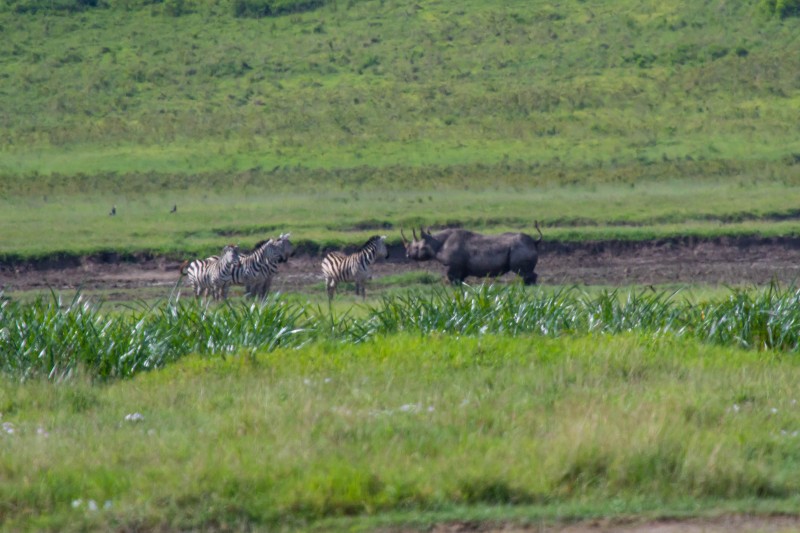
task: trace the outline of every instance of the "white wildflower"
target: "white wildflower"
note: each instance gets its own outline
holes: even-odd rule
[[[142,421],[144,420],[144,416],[140,413],[136,412],[135,413],[131,413],[126,415],[124,418],[125,421],[135,422]]]

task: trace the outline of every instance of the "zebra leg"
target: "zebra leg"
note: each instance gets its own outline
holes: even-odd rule
[[[259,294],[262,299],[265,299],[270,290],[271,286],[272,279],[271,276],[265,279],[262,284],[260,288]]]
[[[328,280],[326,284],[329,303],[331,302],[334,296],[336,289],[336,284],[335,280],[331,279],[329,280]]]

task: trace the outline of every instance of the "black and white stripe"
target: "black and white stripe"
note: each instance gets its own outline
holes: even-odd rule
[[[386,236],[376,236],[371,237],[356,253],[348,255],[338,252],[329,252],[322,261],[322,269],[326,284],[329,301],[331,301],[335,293],[337,284],[343,282],[355,282],[356,295],[361,294],[365,299],[365,283],[370,277],[370,265],[380,258],[388,258],[388,252],[385,242]]]
[[[181,273],[187,275],[187,281],[193,288],[196,297],[212,295],[214,299],[227,298],[227,288],[231,282],[233,269],[239,262],[238,245],[228,245],[224,247],[221,255],[195,260],[182,266]]]
[[[272,281],[276,272],[271,272],[270,275],[262,278],[253,283],[246,283],[246,294],[265,298],[270,289]],[[278,262],[285,262],[294,254],[294,248],[289,238],[291,233],[280,234],[280,237],[274,241],[280,251],[280,258]],[[277,264],[274,269],[277,270]]]
[[[288,233],[276,240],[272,239],[261,241],[255,245],[253,251],[240,257],[239,264],[234,267],[232,274],[232,283],[238,285],[245,285],[247,295],[265,297],[270,288],[273,276],[277,273],[279,263],[287,261],[292,248],[287,248],[285,243],[288,242]]]

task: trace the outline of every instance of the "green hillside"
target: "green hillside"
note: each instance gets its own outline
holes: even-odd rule
[[[704,2],[637,0],[566,2],[395,1],[357,2],[331,2],[311,11],[274,17],[236,18],[233,2],[181,2],[176,15],[176,1],[140,6],[118,2],[77,12],[23,9],[22,2],[7,2],[2,16],[2,156],[3,190],[19,187],[17,178],[48,174],[159,173],[163,174],[234,173],[251,170],[264,182],[287,166],[333,171],[358,167],[365,178],[398,167],[435,178],[434,168],[459,168],[459,174],[496,177],[498,169],[506,181],[633,179],[681,170],[691,172],[781,174],[796,181],[800,147],[800,53],[799,19],[768,16],[758,2]]]
[[[760,202],[756,212],[794,220],[800,179],[800,53],[800,20],[792,0],[724,1],[635,0],[563,2],[404,1],[176,0],[149,3],[139,0],[5,0],[0,9],[0,201],[8,221],[26,220],[25,211],[77,194],[97,206],[83,212],[105,215],[113,202],[163,203],[217,193],[216,206],[238,205],[285,193],[311,194],[309,206],[331,193],[343,193],[350,211],[360,211],[358,191],[403,190],[433,199],[427,192],[474,191],[497,188],[514,193],[567,186],[578,188],[579,203],[569,195],[558,204],[533,202],[523,213],[477,212],[470,207],[480,196],[450,207],[445,201],[388,217],[386,224],[470,221],[461,212],[470,208],[473,220],[497,220],[477,227],[530,227],[538,211],[547,227],[574,227],[577,219],[599,227],[638,217],[637,197],[618,186],[676,182],[675,191],[698,180],[708,184],[701,196],[686,192],[699,206],[714,206],[722,186],[734,200],[730,209],[664,204],[669,212],[656,215],[672,225],[686,220],[747,220],[753,191],[774,191]],[[40,254],[71,247],[72,239],[51,233],[58,245],[37,246],[41,227],[16,226],[19,243],[6,241],[2,253]],[[165,243],[123,239],[123,248],[196,249],[170,235]],[[599,198],[621,198],[587,219],[586,210],[596,186],[606,187]],[[118,232],[88,229],[81,235],[92,243],[119,242]],[[322,238],[339,228],[320,218],[307,231]],[[61,216],[45,221],[49,227],[73,227],[83,221]],[[691,232],[675,227],[647,230],[642,236]],[[265,215],[248,232],[283,224]],[[387,213],[394,199],[374,200],[370,207]],[[796,224],[764,230],[773,235],[797,232]],[[190,236],[204,231],[202,225],[182,228]],[[155,214],[136,223],[160,224]],[[212,226],[232,224],[222,215]],[[74,210],[71,199],[57,209]],[[206,212],[200,202],[186,208]]]

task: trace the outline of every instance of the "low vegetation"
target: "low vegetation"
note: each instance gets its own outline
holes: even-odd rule
[[[79,375],[58,387],[35,378],[23,384],[4,379],[0,389],[1,439],[0,517],[7,528],[69,531],[90,529],[279,529],[370,530],[379,524],[416,523],[420,528],[447,517],[465,519],[490,516],[538,523],[559,519],[637,513],[665,516],[721,508],[743,512],[796,510],[798,486],[797,436],[800,422],[795,386],[800,376],[796,358],[701,343],[675,335],[578,333],[555,339],[532,334],[455,336],[404,333],[375,336],[359,344],[323,341],[299,349],[286,347],[221,357],[189,356],[161,370],[102,385],[90,385]]]
[[[800,219],[795,199],[800,193],[800,187],[781,183],[680,180],[636,185],[566,186],[556,186],[531,189],[496,188],[460,190],[402,191],[354,191],[283,194],[252,190],[246,193],[176,193],[126,194],[124,198],[103,195],[30,197],[26,199],[0,200],[0,225],[6,228],[0,246],[0,261],[9,263],[46,258],[77,263],[86,255],[134,260],[138,256],[164,255],[183,260],[215,254],[232,241],[247,250],[260,240],[288,231],[303,253],[318,254],[321,250],[363,243],[371,234],[386,234],[390,244],[399,245],[401,228],[410,237],[411,228],[461,226],[482,232],[525,231],[535,236],[534,221],[541,221],[545,241],[640,240],[659,238],[715,238],[723,235],[769,237],[800,234]],[[115,217],[108,216],[112,204],[117,206]],[[169,213],[176,203],[178,212]]]

